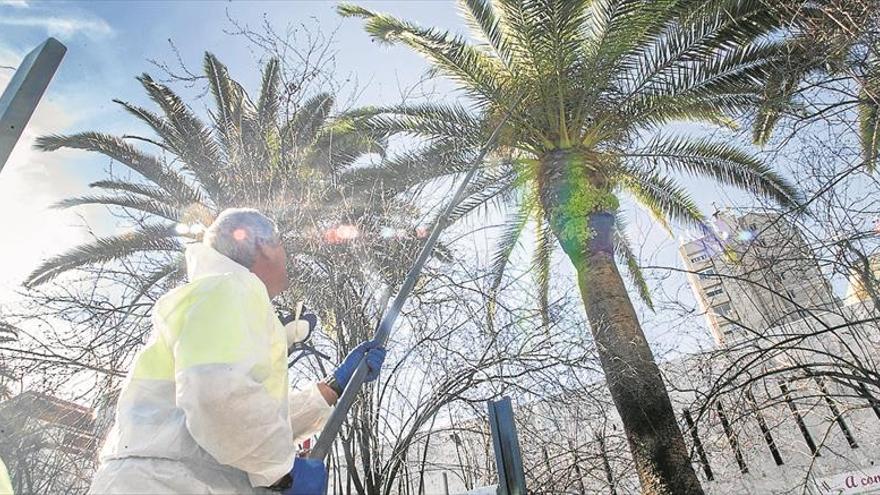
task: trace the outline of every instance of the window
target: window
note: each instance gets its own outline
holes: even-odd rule
[[[709,297],[713,297],[723,293],[724,292],[722,287],[716,287],[706,291],[706,296]]]
[[[723,317],[728,317],[731,313],[731,307],[730,303],[724,303],[717,306],[713,307],[713,312],[717,315]]]
[[[683,414],[695,448],[706,478],[710,481],[714,480],[714,476],[700,438],[699,439],[697,428],[693,419],[688,409],[684,409]]]
[[[813,376],[822,394],[824,399],[830,410],[834,419],[837,423],[849,445],[853,449],[858,448],[858,444],[853,435],[835,401],[829,396],[828,391],[825,385],[823,378]]]
[[[718,401],[717,406],[717,413],[721,423],[724,432],[726,436],[738,466],[741,473],[745,474],[749,472],[748,467],[744,460],[744,457],[738,443],[738,440],[725,414],[722,404]]]
[[[708,268],[697,272],[701,280],[713,280],[718,278],[716,277],[712,276],[718,274],[714,268]]]
[[[750,389],[746,391],[746,396],[757,419],[759,426],[764,437],[765,442],[770,450],[777,467],[783,465],[784,463],[771,432]]]
[[[785,400],[805,441],[811,452],[815,456],[820,456],[820,453],[796,405],[793,401],[789,390],[787,384],[780,383],[779,386]]]
[[[709,256],[707,253],[703,253],[695,256],[690,259],[691,263],[697,263],[705,260],[709,258]]]

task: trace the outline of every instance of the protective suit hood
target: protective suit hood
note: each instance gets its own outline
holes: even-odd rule
[[[187,274],[189,281],[194,281],[207,276],[218,275],[229,273],[254,276],[249,269],[229,258],[203,243],[200,242],[191,244],[186,248],[185,255]]]

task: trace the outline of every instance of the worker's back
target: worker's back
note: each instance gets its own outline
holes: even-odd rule
[[[286,337],[261,281],[247,270],[207,247],[199,246],[187,255],[191,281],[163,296],[155,306],[152,319],[153,327],[148,343],[137,355],[119,397],[116,420],[102,450],[102,465],[92,487],[92,493],[202,492],[210,486],[213,493],[248,493],[253,484],[269,485],[289,469],[292,456],[292,440],[288,422]],[[276,461],[279,466],[260,464],[261,469],[244,471],[229,466],[248,466],[247,457],[252,454],[236,447],[242,435],[252,434],[259,438],[262,432],[268,439],[278,436],[277,445],[268,445],[280,452],[287,449]],[[151,459],[150,467],[143,465],[143,458]],[[237,402],[249,400],[261,403],[245,404]],[[253,431],[241,427],[253,423]],[[259,478],[259,471],[265,471],[265,480]],[[274,431],[260,432],[259,428],[270,428]],[[134,463],[144,469],[133,469]]]

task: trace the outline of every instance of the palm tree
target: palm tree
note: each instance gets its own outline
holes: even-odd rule
[[[273,58],[264,65],[259,96],[252,100],[242,86],[229,76],[227,68],[211,53],[204,54],[204,72],[214,99],[207,123],[198,117],[172,89],[145,74],[137,78],[160,112],[118,100],[113,100],[151,129],[156,136],[117,136],[94,132],[39,137],[36,147],[47,152],[68,147],[102,154],[137,175],[132,180],[112,176],[91,184],[99,193],[65,199],[55,206],[63,208],[102,204],[122,213],[134,226],[130,231],[85,243],[40,264],[25,282],[31,287],[43,284],[67,271],[111,264],[130,266],[136,289],[134,303],[154,288],[171,286],[184,277],[182,254],[184,242],[199,239],[202,229],[224,208],[240,206],[258,207],[276,218],[289,254],[295,258],[292,268],[296,287],[313,287],[327,297],[328,263],[340,279],[398,276],[400,255],[410,252],[419,243],[414,232],[388,240],[377,234],[383,229],[406,226],[407,208],[401,201],[387,201],[378,190],[349,195],[337,185],[353,162],[371,153],[384,153],[385,139],[354,128],[355,114],[334,113],[334,98],[325,92],[308,97],[290,116],[280,106],[291,95],[282,95],[280,64]],[[326,241],[324,234],[338,224],[352,224],[360,228],[357,242]],[[332,300],[345,308],[340,290]],[[300,290],[292,300],[303,296]]]
[[[880,55],[877,50],[878,39],[876,27],[880,19],[874,2],[859,0],[819,0],[812,2],[785,0],[774,3],[772,10],[780,25],[789,31],[780,56],[781,63],[767,76],[761,104],[753,126],[753,140],[761,146],[768,142],[776,125],[785,114],[792,114],[802,119],[810,119],[809,106],[817,105],[814,116],[822,116],[830,110],[840,112],[844,109],[854,109],[856,117],[863,164],[868,171],[874,171],[880,155]],[[815,101],[802,101],[818,87],[826,87],[833,98],[823,106]],[[850,88],[840,89],[839,80],[846,80],[854,90],[854,94],[850,93]],[[838,83],[825,82],[806,84],[812,78],[822,80],[832,79]]]
[[[538,236],[533,262],[540,288],[540,298],[545,304],[554,238],[576,269],[578,284],[610,392],[621,418],[644,494],[689,494],[702,493],[663,381],[615,260],[625,261],[644,296],[648,293],[625,237],[618,206],[624,194],[643,206],[662,224],[700,225],[704,217],[675,176],[701,176],[793,207],[799,200],[794,188],[755,157],[733,145],[666,131],[667,123],[684,120],[732,127],[730,116],[753,105],[782,42],[764,35],[776,28],[762,1],[720,0],[459,0],[460,9],[476,41],[420,26],[354,5],[340,5],[339,13],[364,19],[367,32],[376,40],[407,46],[425,57],[433,71],[453,80],[471,105],[432,103],[379,108],[363,123],[369,131],[423,137],[424,145],[347,176],[353,189],[374,183],[399,190],[455,177],[468,169],[468,161],[503,117],[509,114],[496,149],[483,164],[468,197],[458,209],[456,219],[487,205],[504,206],[510,213],[492,261],[496,288],[509,258],[523,231],[533,225]]]

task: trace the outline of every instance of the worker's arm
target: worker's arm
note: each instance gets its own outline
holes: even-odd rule
[[[327,391],[335,398],[335,393],[326,384],[318,383],[299,391],[291,392],[289,400],[290,421],[292,436],[297,444],[302,439],[320,431],[333,410],[327,399]]]
[[[385,356],[385,350],[378,342],[369,341],[361,344],[351,351],[337,368],[332,375],[332,384],[325,382],[321,382],[300,392],[293,393],[290,397],[290,409],[291,427],[294,433],[294,438],[298,439],[315,433],[321,429],[332,411],[330,405],[334,404],[354,373],[361,361],[365,359],[367,366],[366,382],[371,382],[377,378],[382,366]]]
[[[266,385],[273,370],[269,333],[276,329],[258,320],[263,312],[258,299],[246,291],[232,278],[203,291],[186,310],[174,348],[177,405],[185,412],[187,428],[197,443],[219,462],[246,471],[253,486],[269,486],[290,471],[295,454],[292,431],[286,415],[287,408],[283,401],[283,387],[270,390]]]

